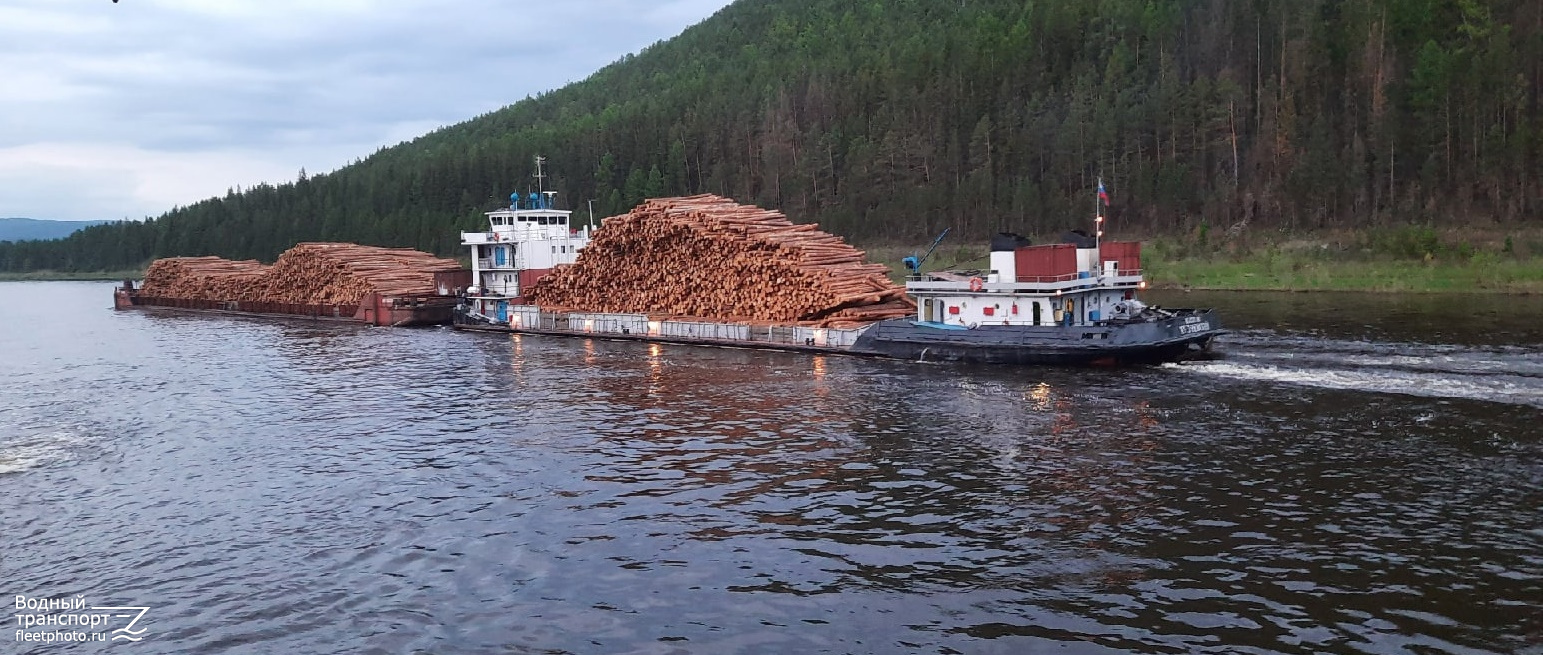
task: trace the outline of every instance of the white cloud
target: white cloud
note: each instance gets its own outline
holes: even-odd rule
[[[569,0],[559,3],[519,3],[497,0],[433,2],[426,0],[135,0],[107,1],[9,0],[0,9],[0,66],[6,109],[0,113],[0,215],[63,219],[142,217],[223,193],[229,187],[290,180],[301,167],[312,173],[331,170],[378,149],[579,79],[623,55],[669,37],[727,5],[730,0]]]

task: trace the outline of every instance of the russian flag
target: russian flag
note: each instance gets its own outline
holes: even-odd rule
[[[1109,196],[1101,180],[1100,179],[1098,186],[1098,196],[1107,208],[1110,204]]]

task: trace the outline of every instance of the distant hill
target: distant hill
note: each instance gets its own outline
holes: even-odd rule
[[[85,221],[58,221],[23,218],[0,218],[0,241],[47,240],[64,238],[81,229],[110,222],[105,220]]]
[[[575,83],[376,152],[336,171],[254,186],[176,208],[153,220],[96,226],[59,241],[0,244],[0,271],[129,269],[166,255],[207,255],[268,260],[301,241],[347,241],[460,255],[458,231],[487,226],[482,212],[506,204],[510,193],[535,191],[533,157],[546,156],[546,187],[580,217],[616,215],[644,198],[708,192],[767,207],[862,243],[926,244],[945,227],[958,243],[982,243],[998,230],[1053,236],[1071,227],[1090,227],[1099,179],[1108,187],[1109,224],[1116,235],[1204,235],[1233,227],[1257,231],[1352,230],[1412,224],[1444,228],[1493,224],[1507,230],[1543,222],[1543,3],[1538,0],[1035,0],[886,0],[738,0],[705,21]]]

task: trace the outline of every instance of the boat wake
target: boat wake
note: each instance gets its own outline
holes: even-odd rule
[[[74,459],[77,451],[87,446],[87,441],[84,437],[68,432],[55,432],[34,435],[12,440],[0,442],[0,475],[21,473]]]
[[[1543,407],[1543,355],[1535,349],[1516,347],[1478,347],[1438,344],[1386,343],[1350,341],[1272,334],[1268,331],[1248,331],[1229,339],[1223,359],[1169,366],[1176,369],[1232,379],[1301,385],[1314,387],[1439,398],[1454,398]]]

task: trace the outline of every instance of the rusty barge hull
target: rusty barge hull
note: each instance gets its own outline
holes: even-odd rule
[[[122,310],[156,308],[191,312],[266,318],[322,320],[394,327],[445,325],[451,322],[456,302],[455,298],[435,297],[398,298],[369,294],[358,305],[324,305],[251,301],[204,300],[146,296],[119,288],[114,297],[115,309]]]

